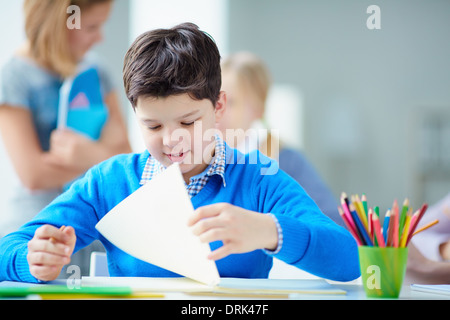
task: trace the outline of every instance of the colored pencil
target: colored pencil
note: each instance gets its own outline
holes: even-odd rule
[[[368,214],[367,196],[364,194],[362,194],[361,201],[366,214]]]
[[[389,246],[393,247],[394,245],[393,236],[395,225],[395,210],[391,210],[390,214],[390,218],[388,230],[388,238],[387,242]]]
[[[400,243],[400,247],[406,247],[406,243],[408,236],[408,232],[409,232],[412,215],[411,213],[412,209],[413,208],[409,208],[409,210],[406,216],[404,226],[401,237]]]
[[[398,247],[399,239],[399,210],[397,200],[395,200],[394,203],[393,207],[394,213],[394,217],[393,232],[392,237],[393,241],[392,246],[394,247]]]
[[[381,247],[385,247],[385,242],[381,232],[381,228],[378,216],[376,214],[372,214],[373,223],[374,227],[374,241],[376,237],[378,246]]]
[[[366,245],[367,244],[365,239],[360,229],[361,229],[362,224],[356,212],[355,211],[350,211],[351,218],[350,218],[353,222],[355,226],[355,233],[362,244],[362,245]],[[352,208],[354,210],[353,205]]]
[[[338,207],[338,209],[339,213],[347,227],[352,235],[355,239],[358,245],[363,245],[363,244],[359,236],[351,225],[350,222],[347,218],[342,208]]]
[[[399,237],[400,237],[402,236],[402,231],[403,231],[407,213],[409,208],[409,200],[410,199],[406,198],[403,203],[403,204],[400,216],[399,227]],[[399,238],[399,243],[401,239]]]
[[[366,213],[365,214],[364,209],[358,195],[354,195],[353,197],[352,195],[352,202],[358,215],[360,218],[362,223],[366,230],[367,231],[369,230],[368,225],[368,221]]]
[[[387,241],[388,237],[388,231],[390,220],[391,210],[389,209],[386,213],[384,218],[383,225],[383,231],[382,229],[383,235],[384,240],[385,238],[386,244],[387,245],[388,245]]]
[[[412,237],[418,233],[428,229],[440,221],[435,220],[417,230],[416,229],[428,207],[426,203],[418,210],[414,214],[408,198],[405,199],[400,211],[397,199],[395,199],[392,208],[387,210],[382,225],[380,218],[380,207],[376,206],[369,206],[367,200],[367,196],[363,193],[361,200],[357,194],[352,195],[349,199],[344,191],[341,195],[341,206],[338,206],[338,210],[341,217],[344,221],[345,225],[357,242],[358,246],[369,246],[386,247],[403,248],[407,247]]]
[[[375,214],[379,217],[379,207],[378,206],[374,206],[374,210],[373,208]]]
[[[54,244],[58,243],[57,242],[57,240],[53,237],[50,238],[50,242],[52,242]],[[66,227],[64,225],[60,227],[59,231],[64,231],[64,230]]]
[[[349,209],[351,213],[357,227],[362,235],[364,241],[366,245],[371,246],[373,246],[373,243],[367,233],[367,231],[357,214],[355,207],[353,203],[350,203],[349,205]]]
[[[426,230],[431,227],[440,222],[438,221],[440,220],[436,219],[422,227],[413,233],[413,237],[414,236],[423,231]]]
[[[348,199],[346,194],[344,193],[342,193],[341,198],[341,204],[342,208],[344,211],[344,215],[346,216],[348,221],[354,230],[356,231],[356,227],[353,220],[351,216],[351,214],[348,208]]]
[[[379,208],[378,206],[374,206],[372,215],[376,215],[379,219]],[[373,229],[373,220],[372,222],[372,231]]]
[[[424,203],[420,209],[416,219],[411,224],[409,234],[406,245],[409,243],[417,226],[425,213],[428,207],[428,203]]]

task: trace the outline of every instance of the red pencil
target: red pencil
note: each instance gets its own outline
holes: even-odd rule
[[[394,219],[393,238],[393,247],[398,247],[399,245],[399,210],[397,200],[395,200],[394,203],[393,207],[394,215]]]
[[[406,244],[407,246],[412,237],[414,232],[423,216],[426,211],[428,207],[428,203],[424,203],[421,208],[417,217],[414,222],[414,224],[411,224],[411,226]]]
[[[385,247],[385,242],[383,236],[382,237],[381,227],[378,216],[372,212],[372,219],[373,227],[374,239],[376,236],[377,242],[379,247]],[[372,211],[372,209],[369,209],[369,211]]]
[[[363,244],[360,239],[356,232],[351,225],[346,216],[341,208],[342,207],[338,207],[339,214],[340,214],[342,218],[348,229],[357,242],[357,243],[359,246],[363,245]],[[351,221],[353,222],[352,219]]]
[[[346,193],[343,192],[341,196],[341,205],[344,212],[344,215],[349,223],[353,230],[356,230],[356,226],[351,216],[351,214],[348,207],[348,199]]]
[[[369,208],[368,211],[368,229],[369,235],[372,239],[373,242],[375,238],[375,236],[374,238],[373,222],[373,213],[374,215],[372,208]]]
[[[377,242],[378,246],[382,248],[386,246],[384,241],[383,236],[381,233],[381,229],[380,220],[377,215],[373,212],[372,208],[370,208],[369,211],[369,215],[371,218],[372,229],[373,235],[373,243],[375,243],[375,239],[377,239],[376,244]]]

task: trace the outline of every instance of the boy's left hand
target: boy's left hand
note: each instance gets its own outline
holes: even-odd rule
[[[248,252],[260,249],[264,249],[275,250],[278,243],[278,234],[275,222],[269,215],[258,213],[225,203],[219,203],[198,208],[188,220],[188,225],[192,227],[193,233],[198,236],[202,242],[207,243],[218,241],[223,241],[223,246],[210,253],[208,258],[212,260],[219,260],[231,254]]]

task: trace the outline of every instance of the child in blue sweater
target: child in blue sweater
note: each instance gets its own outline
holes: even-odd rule
[[[215,128],[226,107],[226,93],[221,91],[220,55],[213,40],[193,24],[186,23],[170,29],[160,29],[145,33],[136,40],[126,54],[124,68],[124,80],[125,90],[134,110],[147,150],[143,153],[116,156],[92,168],[87,174],[28,223],[0,241],[0,281],[7,280],[32,282],[56,280],[64,265],[69,264],[72,253],[99,239],[104,245],[108,255],[108,265],[111,276],[139,276],[170,277],[176,274],[132,257],[109,242],[95,229],[95,225],[114,207],[144,184],[173,163],[179,163],[195,211],[189,222],[192,232],[211,247],[210,259],[215,260],[221,277],[267,278],[274,257],[321,277],[342,281],[353,280],[359,276],[356,242],[347,231],[325,216],[297,182],[277,168],[277,164],[259,153],[244,155],[226,145]]]

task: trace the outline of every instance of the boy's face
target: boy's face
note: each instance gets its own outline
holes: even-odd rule
[[[145,97],[140,97],[137,102],[135,112],[143,137],[146,147],[150,154],[164,166],[167,167],[176,162],[180,164],[181,171],[186,182],[189,183],[189,178],[203,172],[209,164],[214,154],[216,125],[222,117],[226,104],[226,95],[222,92],[215,108],[209,99],[199,100],[194,100],[187,94],[169,96],[165,98]]]

